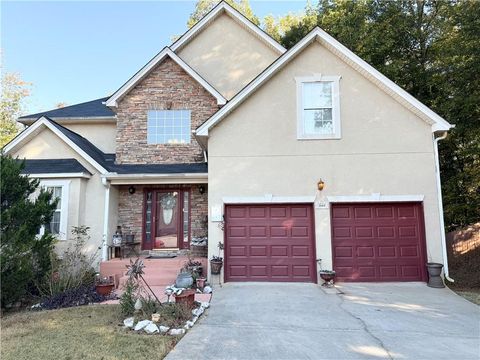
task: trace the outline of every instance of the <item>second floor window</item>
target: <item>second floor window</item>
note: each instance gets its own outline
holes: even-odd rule
[[[148,110],[147,125],[147,144],[189,144],[191,140],[191,110]]]

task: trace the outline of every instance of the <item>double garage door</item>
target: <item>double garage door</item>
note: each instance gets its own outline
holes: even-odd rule
[[[422,281],[426,280],[425,265],[425,248],[422,206],[417,203],[403,203],[399,204],[331,204],[332,244],[333,265],[339,281]],[[293,282],[317,282],[316,267],[313,204],[279,204],[277,205],[227,205],[226,210],[225,243],[225,281],[270,281]]]

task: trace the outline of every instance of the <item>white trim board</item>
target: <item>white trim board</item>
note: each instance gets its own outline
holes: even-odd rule
[[[175,52],[183,47],[189,42],[216,18],[223,13],[227,14],[230,17],[251,32],[258,38],[264,41],[269,46],[280,54],[286,53],[286,49],[261,29],[234,8],[224,1],[222,1],[217,5],[190,29],[181,36],[178,40],[173,43],[170,47]]]
[[[72,141],[53,125],[47,117],[43,116],[22,132],[9,143],[3,149],[6,154],[14,150],[17,146],[21,146],[25,142],[29,140],[32,137],[44,127],[49,129],[61,139],[83,158],[91,165],[97,170],[102,173],[107,173],[107,170],[104,168]]]
[[[106,106],[111,107],[116,107],[118,101],[128,93],[132,89],[156,67],[160,63],[167,57],[169,57],[195,80],[207,90],[210,94],[216,98],[218,106],[226,104],[227,100],[211,85],[169,48],[166,47],[152,59],[113,94],[105,103]]]
[[[232,111],[288,63],[298,54],[310,44],[314,41],[318,41],[324,46],[342,59],[388,94],[419,116],[426,122],[432,126],[432,132],[439,131],[446,131],[453,127],[453,126],[418,100],[382,74],[320,28],[316,27],[293,47],[281,56],[243,89],[238,93],[223,107],[198,128],[196,132],[196,136],[201,136],[208,137],[209,129],[216,125]]]
[[[315,196],[274,196],[270,194],[266,194],[263,196],[239,197],[223,197],[222,200],[224,204],[259,204],[292,203],[311,203],[313,204],[315,200]]]
[[[99,124],[108,123],[116,123],[118,117],[114,116],[95,117],[49,117],[54,121],[60,124],[65,123],[96,124],[101,123]],[[30,117],[28,118],[17,119],[17,121],[25,125],[30,125],[40,117]]]
[[[60,220],[59,233],[56,237],[60,240],[67,240],[68,224],[69,201],[70,191],[70,180],[40,180],[40,186],[45,188],[48,187],[62,187],[62,192],[60,206]],[[40,231],[40,235],[43,235],[45,228],[43,225]]]
[[[103,176],[104,179],[110,181],[111,185],[150,184],[206,184],[208,181],[208,173],[189,173],[167,174],[126,174],[108,173]]]
[[[90,174],[83,172],[79,172],[77,173],[39,173],[23,174],[26,176],[34,178],[44,179],[67,178],[90,178],[91,176]]]
[[[338,196],[327,196],[327,200],[331,203],[353,203],[386,202],[422,202],[424,199],[424,195],[388,195],[373,194],[369,195],[360,195]]]

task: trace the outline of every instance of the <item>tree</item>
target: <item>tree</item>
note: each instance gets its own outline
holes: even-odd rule
[[[14,73],[6,73],[1,80],[1,84],[2,92],[0,100],[0,147],[2,147],[17,135],[20,130],[20,128],[16,120],[19,117],[23,110],[23,103],[25,98],[30,95],[29,87],[31,84],[22,80],[18,74]]]
[[[41,281],[42,277],[46,275],[51,266],[50,257],[54,244],[54,237],[47,233],[42,236],[37,235],[41,226],[50,222],[56,207],[56,200],[52,200],[52,194],[44,190],[39,190],[39,180],[30,178],[21,174],[25,164],[1,153],[0,158],[1,173],[0,184],[1,193],[0,256],[1,280],[1,304],[2,308],[17,301],[27,294],[29,290],[34,288],[34,284]],[[38,192],[38,196],[34,200],[34,195]]]
[[[390,1],[386,0],[321,0],[316,11],[316,17],[305,18],[285,33],[280,42],[287,48],[292,47],[315,26],[319,26],[410,93],[456,126],[449,134],[447,140],[440,142],[440,157],[446,229],[449,230],[476,222],[480,217],[480,101],[480,60],[480,17],[480,2],[473,0],[415,0]]]
[[[198,0],[195,6],[195,11],[191,14],[187,24],[190,29],[194,25],[206,15],[212,8],[216,6],[220,2],[217,0]],[[248,0],[226,0],[226,2],[241,13],[250,20],[257,25],[260,25],[260,20],[255,16]]]

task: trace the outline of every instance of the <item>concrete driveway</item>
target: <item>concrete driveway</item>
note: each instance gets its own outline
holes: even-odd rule
[[[334,290],[326,292],[316,285],[305,284],[244,283],[240,284],[229,283],[220,288],[216,287],[208,313],[184,337],[167,357],[168,360],[183,359],[384,359],[480,359],[480,308],[446,289],[432,289],[421,283],[357,284],[344,284],[337,287],[343,294]]]

